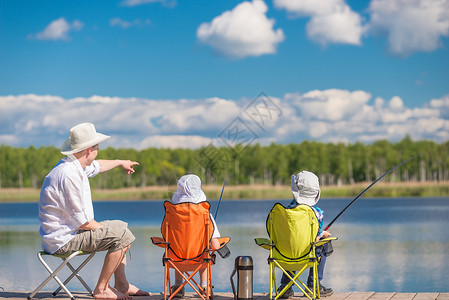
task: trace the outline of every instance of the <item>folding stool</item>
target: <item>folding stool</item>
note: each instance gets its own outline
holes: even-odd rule
[[[57,295],[62,288],[72,300],[76,299],[66,286],[71,279],[76,276],[77,278],[83,285],[89,293],[89,294],[93,296],[92,291],[83,279],[79,274],[79,272],[92,258],[95,254],[95,252],[91,253],[81,251],[77,251],[61,255],[53,255],[48,253],[44,251],[37,252],[37,255],[39,260],[46,269],[50,274],[27,298],[30,300],[53,278],[59,285],[60,287],[53,292],[53,296]],[[46,254],[51,257],[58,257],[62,259],[62,263],[53,271],[43,258]],[[72,272],[70,276],[63,282],[57,277],[58,272],[62,270],[66,265]],[[89,255],[76,269],[69,263],[73,258],[80,255]]]

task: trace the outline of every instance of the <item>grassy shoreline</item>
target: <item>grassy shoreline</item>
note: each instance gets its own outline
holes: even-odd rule
[[[366,197],[449,197],[449,182],[423,182],[391,183],[379,182],[363,195]],[[94,201],[118,201],[125,200],[134,201],[159,200],[170,199],[172,194],[176,190],[176,186],[151,186],[142,188],[131,188],[102,190],[98,189],[92,190],[92,197]],[[290,186],[284,185],[240,185],[238,186],[226,186],[223,198],[236,200],[241,199],[287,199],[291,197]],[[31,188],[0,188],[0,202],[38,202],[40,190]],[[354,197],[366,188],[371,183],[358,183],[353,185],[331,186],[322,187],[322,198]],[[202,186],[209,200],[210,199],[218,199],[221,192],[222,186]]]

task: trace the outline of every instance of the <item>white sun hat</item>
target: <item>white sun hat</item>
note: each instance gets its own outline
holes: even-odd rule
[[[96,145],[110,138],[109,136],[96,132],[95,126],[91,123],[82,123],[75,126],[70,129],[70,136],[64,143],[61,147],[61,153],[65,155],[73,154],[84,150],[88,148]]]
[[[299,204],[305,204],[310,206],[314,206],[318,202],[320,198],[320,193],[319,180],[317,176],[313,173],[308,171],[302,171],[296,175],[291,175],[291,187],[293,195],[296,200]]]
[[[176,192],[172,195],[172,202],[176,204],[186,202],[198,203],[206,200],[206,196],[201,188],[201,182],[200,178],[196,175],[192,174],[182,176],[177,183],[177,188]]]

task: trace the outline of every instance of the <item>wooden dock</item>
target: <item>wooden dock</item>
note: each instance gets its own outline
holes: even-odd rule
[[[335,292],[330,296],[320,298],[323,300],[400,300],[449,300],[449,293],[396,293],[356,292]],[[10,292],[6,291],[0,291],[0,300],[6,299],[10,300],[19,299],[26,299],[30,292],[20,292],[14,291]],[[32,299],[42,299],[46,300],[61,299],[70,299],[64,292],[55,297],[52,296],[51,292],[40,292]],[[159,300],[163,299],[163,293],[158,293],[151,296],[132,297],[137,300]],[[229,293],[223,293],[217,292],[215,295],[214,300],[233,300],[233,294]],[[72,292],[77,299],[93,299],[87,292]],[[268,300],[269,298],[268,293],[254,293],[254,300]],[[201,298],[192,292],[192,293],[187,292],[183,299],[192,299],[197,300]],[[295,297],[289,298],[292,300],[301,300],[308,299],[299,292],[295,292]]]

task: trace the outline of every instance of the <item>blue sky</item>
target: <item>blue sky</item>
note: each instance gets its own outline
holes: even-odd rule
[[[0,7],[0,144],[19,146],[61,145],[68,133],[69,128],[81,122],[93,122],[99,131],[113,136],[108,145],[119,147],[182,147],[195,148],[209,144],[231,143],[222,136],[228,128],[247,130],[254,138],[249,141],[263,144],[300,142],[305,139],[327,142],[370,142],[380,139],[399,140],[408,134],[414,139],[428,139],[440,142],[449,141],[449,0],[323,0],[217,1],[145,0],[94,1],[36,0],[24,1],[2,0]],[[254,108],[263,122],[258,124],[254,116]],[[263,109],[274,114],[261,114]]]

